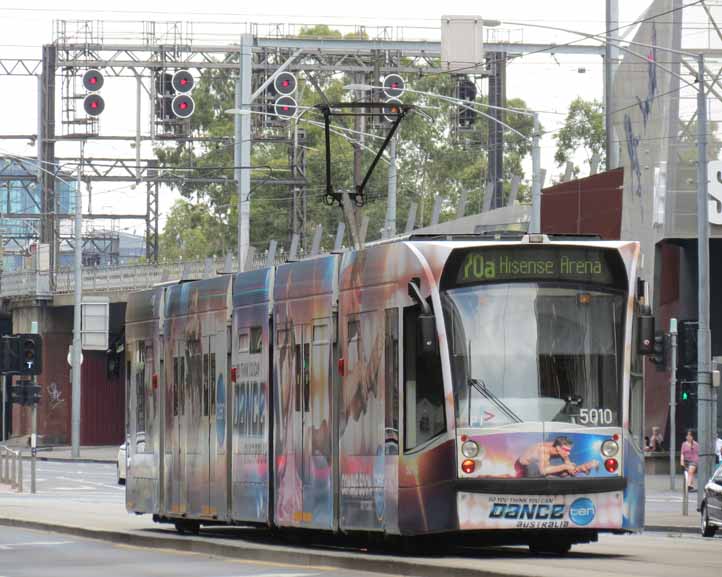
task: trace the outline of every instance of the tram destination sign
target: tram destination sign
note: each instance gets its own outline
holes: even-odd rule
[[[616,272],[621,264],[618,255],[611,251],[599,248],[568,246],[515,246],[480,247],[465,251],[450,262],[450,266],[456,267],[456,271],[450,270],[448,279],[454,278],[456,286],[486,282],[513,281],[530,281],[534,282],[551,281],[579,282],[608,285],[619,283],[621,280]]]

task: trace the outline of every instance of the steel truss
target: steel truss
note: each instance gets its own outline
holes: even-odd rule
[[[108,77],[135,77],[149,97],[155,101],[155,73],[166,69],[185,68],[199,71],[212,70],[228,73],[229,78],[238,78],[240,49],[238,44],[214,45],[209,42],[195,42],[200,24],[180,22],[142,22],[125,24],[137,27],[128,42],[118,42],[118,35],[110,30],[113,24],[100,21],[56,21],[54,43],[43,47],[43,59],[0,59],[0,75],[42,76],[42,96],[39,142],[39,160],[51,166],[55,163],[79,163],[75,158],[55,158],[55,142],[70,140],[67,135],[56,137],[56,78],[60,75],[65,92],[63,118],[84,130],[82,115],[75,117],[72,107],[82,101],[75,92],[74,84],[81,70],[98,67]],[[302,53],[289,65],[288,70],[314,75],[345,73],[374,80],[390,72],[414,75],[437,71],[440,42],[392,40],[392,28],[384,27],[371,39],[363,39],[369,32],[362,28],[355,30],[357,38],[339,39],[292,37],[290,27],[268,27],[267,35],[259,34],[259,25],[249,24],[246,31],[254,35],[253,64],[254,85],[258,85],[294,52],[300,49]],[[154,261],[158,256],[158,197],[160,184],[191,182],[206,184],[230,182],[228,178],[216,176],[187,176],[162,171],[154,159],[115,159],[90,157],[83,159],[83,179],[89,186],[93,182],[145,182],[147,190],[146,219],[147,257]],[[258,180],[262,183],[285,184],[292,189],[291,230],[300,234],[305,230],[305,159],[297,140],[286,137],[289,147],[290,178]],[[51,266],[59,241],[57,219],[62,217],[55,213],[54,175],[29,171],[27,180],[39,182],[43,192],[40,213],[40,240],[51,244]],[[484,44],[488,51],[513,56],[533,52],[604,56],[604,46],[591,44],[551,45],[491,41]],[[192,139],[185,129],[156,135],[152,119],[150,137],[137,131],[136,138],[99,134],[97,124],[87,123],[87,134],[72,134],[74,140],[80,137],[139,141],[157,137],[178,142],[187,142]],[[255,142],[263,137],[258,129],[252,138]],[[113,39],[106,42],[106,30]]]

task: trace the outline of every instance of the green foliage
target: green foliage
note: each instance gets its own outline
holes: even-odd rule
[[[587,154],[587,160],[590,164],[594,152],[598,155],[601,164],[605,163],[606,136],[604,115],[602,103],[595,100],[590,102],[578,97],[571,104],[563,127],[555,136],[557,143],[555,161],[561,166],[571,159],[579,148],[583,148]],[[579,171],[576,167],[575,173]]]
[[[162,258],[197,258],[235,251],[237,226],[237,196],[233,170],[233,135],[234,117],[223,112],[234,105],[234,83],[224,71],[204,71],[194,91],[196,111],[191,120],[192,133],[215,139],[201,144],[162,148],[155,151],[164,170],[178,176],[177,189],[183,197],[171,210],[160,240]],[[468,193],[467,215],[478,210],[482,204],[486,165],[487,120],[479,114],[472,130],[456,134],[453,128],[455,104],[408,91],[403,98],[404,102],[418,106],[422,113],[412,113],[403,121],[398,134],[397,161],[397,230],[403,230],[410,204],[418,202],[417,225],[429,223],[434,196],[439,193],[444,199],[442,220],[452,217],[460,195],[464,190]],[[271,238],[287,245],[291,237],[292,187],[275,182],[291,175],[288,142],[293,140],[295,124],[293,120],[285,126],[254,129],[254,135],[259,135],[252,148],[251,228],[250,233],[251,244],[263,251]],[[319,91],[301,74],[296,98],[305,109],[296,125],[305,137],[302,143],[305,156],[306,202],[296,212],[305,214],[304,244],[308,249],[316,224],[323,225],[323,248],[332,247],[338,222],[344,220],[341,208],[323,204],[326,183],[323,117],[313,106],[324,101]],[[332,166],[332,183],[335,190],[352,190],[354,185],[354,152],[351,140],[359,139],[353,118],[333,118],[333,128],[345,134],[331,134]],[[368,241],[379,237],[385,220],[388,180],[388,162],[381,161],[366,187],[366,206],[361,210],[369,218]],[[521,161],[529,153],[530,141],[506,130],[505,153],[505,177],[508,181],[514,173],[522,175]],[[328,102],[350,101],[353,97],[343,86],[359,80],[340,74],[326,75],[316,74],[315,79]],[[440,74],[407,79],[410,89],[453,97],[456,79]],[[388,129],[367,118],[363,136],[362,177],[382,142]],[[506,113],[504,121],[523,134],[531,136],[533,121],[529,115]],[[340,33],[324,25],[301,30],[303,36],[339,38]],[[519,99],[508,100],[508,107],[526,109],[525,103]],[[199,184],[198,178],[226,179],[213,184]],[[479,97],[476,102],[483,105],[485,98]],[[253,110],[263,111],[260,105]]]

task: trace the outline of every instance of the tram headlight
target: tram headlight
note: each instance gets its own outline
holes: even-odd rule
[[[469,440],[464,442],[461,449],[462,453],[465,458],[469,459],[473,458],[477,456],[479,452],[479,447],[477,443],[473,440]]]
[[[609,458],[615,456],[619,451],[619,445],[616,441],[612,440],[607,440],[602,443],[601,448],[601,452],[604,457]]]

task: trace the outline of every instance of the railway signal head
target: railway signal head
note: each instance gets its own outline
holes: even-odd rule
[[[94,92],[100,90],[104,83],[104,78],[101,72],[95,69],[91,69],[86,71],[82,79],[84,88],[90,92]]]
[[[457,86],[457,94],[459,100],[471,103],[476,99],[477,93],[476,84],[466,77],[461,77]],[[474,124],[476,117],[476,111],[470,108],[470,104],[468,105],[464,104],[459,106],[458,122],[459,126],[467,128]]]
[[[401,103],[399,99],[393,98],[389,98],[385,103],[383,110],[383,117],[387,122],[391,123],[395,122],[401,112]]]
[[[273,87],[276,93],[282,96],[290,96],[296,91],[297,85],[297,81],[295,75],[289,72],[283,71],[274,78]]]
[[[84,98],[83,104],[85,112],[88,116],[96,117],[100,115],[104,110],[105,105],[104,100],[100,95],[95,93],[91,93]]]
[[[171,84],[173,89],[178,93],[188,93],[194,88],[194,79],[188,70],[183,69],[176,71],[172,78]]]
[[[405,90],[405,81],[399,74],[390,74],[384,77],[382,87],[383,94],[389,99],[397,99],[401,97]]]
[[[273,105],[273,111],[276,116],[283,120],[288,120],[294,116],[298,107],[296,100],[290,96],[282,96],[276,100]]]
[[[177,94],[172,101],[172,113],[178,118],[185,119],[190,117],[194,111],[194,102],[192,98],[189,94]]]

